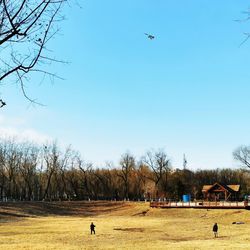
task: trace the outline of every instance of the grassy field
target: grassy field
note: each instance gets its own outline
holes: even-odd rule
[[[0,249],[59,249],[63,250],[76,249],[190,249],[250,249],[250,211],[242,210],[217,210],[195,209],[165,209],[149,208],[149,203],[93,202],[59,202],[57,203],[6,203],[0,205]],[[219,226],[219,238],[214,238],[212,231],[212,227],[215,221]],[[96,235],[90,235],[89,225],[93,221],[96,225]],[[242,221],[246,224],[237,225],[231,223],[235,221]],[[145,216],[141,212],[149,210]]]

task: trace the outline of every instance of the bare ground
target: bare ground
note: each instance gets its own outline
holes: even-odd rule
[[[94,202],[27,202],[5,203],[0,203],[0,239],[0,249],[64,249],[68,250],[75,249],[167,249],[249,249],[250,243],[250,211],[244,210],[223,210],[217,209],[213,210],[201,209],[167,209],[149,208],[149,203],[127,202],[108,202],[104,201]],[[214,238],[212,231],[212,226],[216,221],[219,226],[219,238]],[[90,235],[89,230],[89,225],[93,220],[96,225],[96,235]],[[231,223],[241,221],[245,223],[240,225]]]

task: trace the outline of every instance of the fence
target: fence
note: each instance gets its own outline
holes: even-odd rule
[[[151,202],[150,203],[150,207],[163,208],[209,208],[214,209],[212,208],[224,209],[222,208],[229,209],[235,209],[233,208],[240,209],[248,209],[249,207],[248,203],[247,201],[237,202],[239,201],[234,202],[226,201],[212,201],[214,202],[206,201],[197,201],[183,202],[163,201],[153,201]]]

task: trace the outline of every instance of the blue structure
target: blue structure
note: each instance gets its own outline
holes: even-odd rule
[[[186,194],[184,195],[183,196],[183,202],[190,202],[191,200],[191,195],[190,194]]]

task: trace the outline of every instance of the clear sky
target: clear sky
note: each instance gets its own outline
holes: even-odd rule
[[[241,144],[250,144],[250,40],[239,47],[245,37],[243,32],[250,32],[250,22],[237,22],[233,20],[246,18],[243,12],[249,8],[249,1],[225,0],[159,0],[155,1],[151,0],[88,0],[79,2],[82,8],[75,6],[65,8],[66,21],[61,24],[61,31],[50,43],[54,58],[70,61],[70,64],[53,64],[49,69],[66,80],[54,79],[53,83],[47,77],[42,83],[38,76],[32,77],[26,88],[29,95],[47,105],[33,107],[22,95],[18,87],[9,83],[1,87],[1,97],[7,102],[7,106],[0,110],[0,134],[5,135],[16,135],[33,139],[41,142],[47,139],[57,139],[60,144],[65,145],[72,144],[73,148],[80,151],[85,159],[101,167],[107,160],[117,163],[122,153],[129,151],[138,158],[150,149],[164,149],[171,159],[173,167],[182,167],[184,152],[190,169],[204,168],[236,167],[237,163],[232,159],[232,151]],[[149,40],[143,32],[155,35],[155,40]]]

